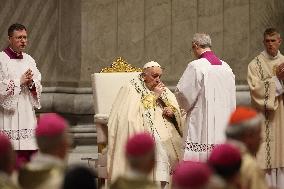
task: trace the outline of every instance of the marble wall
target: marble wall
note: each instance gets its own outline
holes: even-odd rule
[[[283,13],[284,1],[280,0],[94,0],[82,1],[82,23],[89,26],[82,27],[82,42],[90,46],[83,56],[83,62],[96,62],[91,65],[91,70],[97,71],[102,67],[106,66],[117,56],[124,56],[128,61],[136,66],[142,66],[146,61],[155,60],[162,64],[166,68],[164,79],[168,85],[175,85],[187,64],[192,58],[189,50],[191,46],[191,41],[192,35],[196,32],[205,32],[211,34],[213,41],[213,48],[219,56],[230,64],[237,76],[237,84],[246,84],[247,63],[262,49],[262,34],[265,28],[271,26],[277,26],[280,30],[284,25]]]
[[[213,41],[213,48],[219,56],[230,64],[236,74],[237,84],[246,84],[247,63],[262,49],[262,33],[266,27],[275,26],[281,30],[284,25],[284,0],[278,0],[0,0],[0,17],[0,48],[6,47],[7,29],[11,23],[18,22],[25,24],[28,28],[30,45],[27,50],[36,60],[43,76],[43,82],[46,87],[54,86],[73,87],[91,87],[90,73],[99,71],[102,67],[106,67],[118,56],[122,56],[131,64],[140,67],[149,60],[157,60],[165,69],[164,81],[169,85],[175,85],[187,64],[192,58],[190,52],[192,34],[196,32],[205,32],[211,34]]]
[[[81,14],[81,1],[72,1],[71,5],[67,1],[55,0],[1,0],[0,11],[1,20],[0,23],[0,43],[1,49],[7,45],[7,30],[10,24],[17,22],[22,23],[27,27],[28,33],[29,45],[27,49],[27,52],[34,57],[42,74],[43,82],[44,86],[68,86],[77,87],[80,82],[80,69],[77,68],[81,66]]]

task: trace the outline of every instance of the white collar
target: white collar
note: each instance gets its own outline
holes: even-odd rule
[[[200,55],[200,56],[206,52],[209,52],[213,50],[210,49],[206,49],[208,50],[204,50]]]
[[[265,49],[262,53],[265,57],[271,60],[277,60],[275,59],[279,58],[280,52],[278,49],[277,55],[273,57],[274,56],[269,55]]]

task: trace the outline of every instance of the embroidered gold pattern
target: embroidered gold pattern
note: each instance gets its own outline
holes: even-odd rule
[[[273,75],[276,75],[276,73],[278,65],[274,65],[272,71],[273,69]]]
[[[155,108],[157,105],[156,101],[157,99],[157,98],[154,94],[150,93],[142,97],[142,104],[143,104],[145,109]]]
[[[103,68],[100,72],[102,73],[106,73],[123,72],[142,72],[142,69],[140,68],[134,67],[130,64],[126,62],[127,61],[122,58],[123,57],[118,57],[112,64],[110,67]]]
[[[259,71],[261,78],[260,78],[264,83],[264,90],[265,88],[264,97],[264,107],[265,125],[265,141],[266,159],[266,167],[267,169],[271,169],[272,166],[271,161],[272,157],[271,156],[271,136],[270,127],[269,112],[267,108],[267,106],[269,98],[270,90],[269,92],[270,86],[270,85],[268,81],[265,81],[264,74],[264,72],[262,68],[261,63],[257,56],[256,61],[258,68],[259,66]]]
[[[170,108],[173,112],[174,113],[178,112],[177,111],[177,109],[172,105],[171,104],[168,99],[163,99],[164,102],[166,106]]]

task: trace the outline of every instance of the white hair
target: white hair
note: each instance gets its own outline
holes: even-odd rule
[[[194,43],[202,48],[206,48],[209,47],[209,49],[212,45],[211,39],[209,35],[204,33],[197,33],[195,34],[194,35],[192,41],[192,43]]]

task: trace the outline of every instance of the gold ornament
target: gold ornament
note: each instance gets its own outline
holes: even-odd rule
[[[149,109],[154,108],[157,106],[156,99],[157,101],[157,97],[153,94],[152,93],[145,95],[142,99],[142,104],[143,104],[145,109]]]
[[[123,72],[142,72],[142,69],[140,68],[132,67],[132,65],[127,63],[122,57],[119,57],[115,60],[117,61],[114,61],[110,67],[103,68],[100,72],[102,73],[106,73]]]

